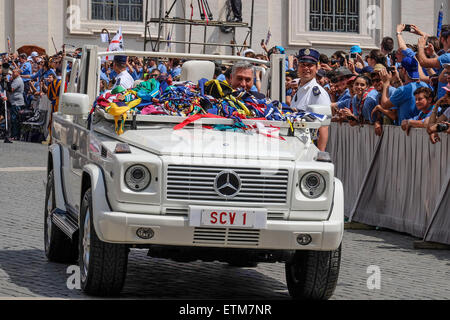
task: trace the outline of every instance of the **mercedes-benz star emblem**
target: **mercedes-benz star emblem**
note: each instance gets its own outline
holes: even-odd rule
[[[218,195],[225,198],[229,199],[233,198],[240,192],[242,184],[241,185],[241,180],[238,174],[233,171],[225,171],[218,174],[215,180],[214,187]]]

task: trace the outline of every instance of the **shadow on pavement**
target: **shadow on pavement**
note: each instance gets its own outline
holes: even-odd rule
[[[144,250],[133,250],[130,254],[126,282],[121,298],[130,299],[210,299],[214,300],[231,299],[290,299],[285,283],[265,275],[265,271],[279,274],[284,278],[284,265],[261,264],[257,269],[246,269],[230,268],[227,264],[217,263],[203,263],[199,262],[186,264],[176,263],[168,260],[148,258]],[[70,275],[66,273],[68,265],[52,263],[48,262],[42,250],[33,249],[29,250],[0,250],[0,275],[6,272],[6,279],[1,279],[0,296],[7,297],[34,297],[76,299],[92,299],[78,290],[68,290],[66,283]],[[5,296],[4,292],[15,292],[10,296]]]

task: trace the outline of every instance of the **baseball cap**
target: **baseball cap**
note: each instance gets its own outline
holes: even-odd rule
[[[31,57],[38,57],[39,56],[37,52],[35,52],[35,51],[31,53]]]
[[[248,49],[243,52],[243,56],[245,56],[249,53],[251,53],[255,54],[255,51],[251,49]]]
[[[350,49],[350,53],[357,53],[361,54],[362,53],[362,49],[358,46],[354,46]]]
[[[357,77],[358,76],[353,76],[349,78],[348,81],[350,83],[355,81]]]
[[[384,65],[380,64],[376,64],[373,69],[373,72],[379,72],[387,69],[386,68]]]
[[[294,79],[298,78],[298,73],[295,71],[289,71],[287,72],[286,73],[286,77],[292,77],[290,78]]]
[[[127,63],[127,56],[122,56],[118,55],[120,56],[114,56],[114,62],[121,63]]]
[[[320,54],[317,50],[313,49],[302,49],[299,51],[299,55],[297,57],[299,62],[312,63],[318,63],[320,58]]]
[[[281,54],[285,54],[285,48],[281,46],[276,46],[276,47]]]
[[[405,57],[402,61],[402,66],[407,72],[409,77],[414,80],[418,80],[420,78],[418,70],[418,63],[416,59],[415,58]]]
[[[319,69],[317,72],[317,76],[321,77],[325,77],[327,76],[327,72],[324,70],[323,69]]]
[[[337,77],[351,77],[353,74],[348,68],[344,67],[338,67],[340,68],[336,69],[336,73]]]

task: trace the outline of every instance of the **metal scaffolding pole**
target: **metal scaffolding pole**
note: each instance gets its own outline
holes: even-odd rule
[[[164,16],[164,0],[159,1],[159,18],[149,18],[148,14],[149,6],[149,1],[146,0],[145,29],[146,27],[145,33],[144,50],[147,50],[147,43],[151,42],[152,51],[161,51],[161,43],[166,43],[170,42],[177,43],[184,43],[188,45],[188,52],[190,53],[193,45],[198,45],[203,47],[201,52],[206,53],[207,46],[226,46],[232,48],[233,54],[235,53],[235,48],[249,48],[253,42],[254,14],[254,0],[251,3],[251,20],[250,24],[241,22],[216,21],[212,20],[194,20],[192,14],[188,19],[184,18],[171,18],[170,15],[178,0],[174,0],[171,6]],[[161,38],[164,25],[189,25],[189,41],[168,41]],[[207,33],[209,28],[216,28],[218,27],[224,27],[233,28],[232,37],[233,35],[233,41],[229,44],[207,43]],[[203,27],[203,42],[196,42],[192,40],[192,35],[194,27]],[[239,28],[248,29],[243,45],[238,45],[236,39],[236,29]],[[158,28],[158,34],[155,42],[152,38],[150,25],[156,24]],[[250,37],[250,45],[245,44]]]

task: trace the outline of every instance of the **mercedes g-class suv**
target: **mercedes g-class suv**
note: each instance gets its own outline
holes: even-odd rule
[[[312,140],[311,131],[330,124],[331,106],[310,106],[308,111],[327,116],[325,121],[299,120],[291,124],[279,121],[243,120],[248,125],[260,124],[279,127],[282,140],[237,132],[226,132],[203,129],[204,125],[231,125],[231,119],[204,119],[181,130],[174,130],[174,126],[187,119],[177,116],[127,115],[124,135],[116,134],[114,118],[99,107],[89,116],[100,91],[100,70],[102,57],[114,55],[167,58],[175,57],[193,61],[183,65],[182,80],[197,81],[202,78],[213,79],[214,63],[210,60],[235,61],[241,60],[267,65],[263,87],[273,100],[284,100],[284,55],[272,55],[270,63],[234,56],[224,56],[144,52],[100,52],[96,46],[85,46],[81,59],[65,58],[62,70],[68,89],[60,94],[59,112],[53,115],[52,140],[48,155],[48,181],[46,187],[45,230],[45,252],[49,261],[80,264],[82,290],[89,295],[108,296],[120,294],[125,281],[129,249],[147,249],[151,257],[169,259],[180,262],[219,261],[237,267],[256,267],[257,263],[285,263],[287,286],[292,298],[329,299],[337,286],[344,227],[343,185],[334,175],[334,167],[328,154],[319,152]],[[72,65],[70,76],[66,73],[68,62]]]

